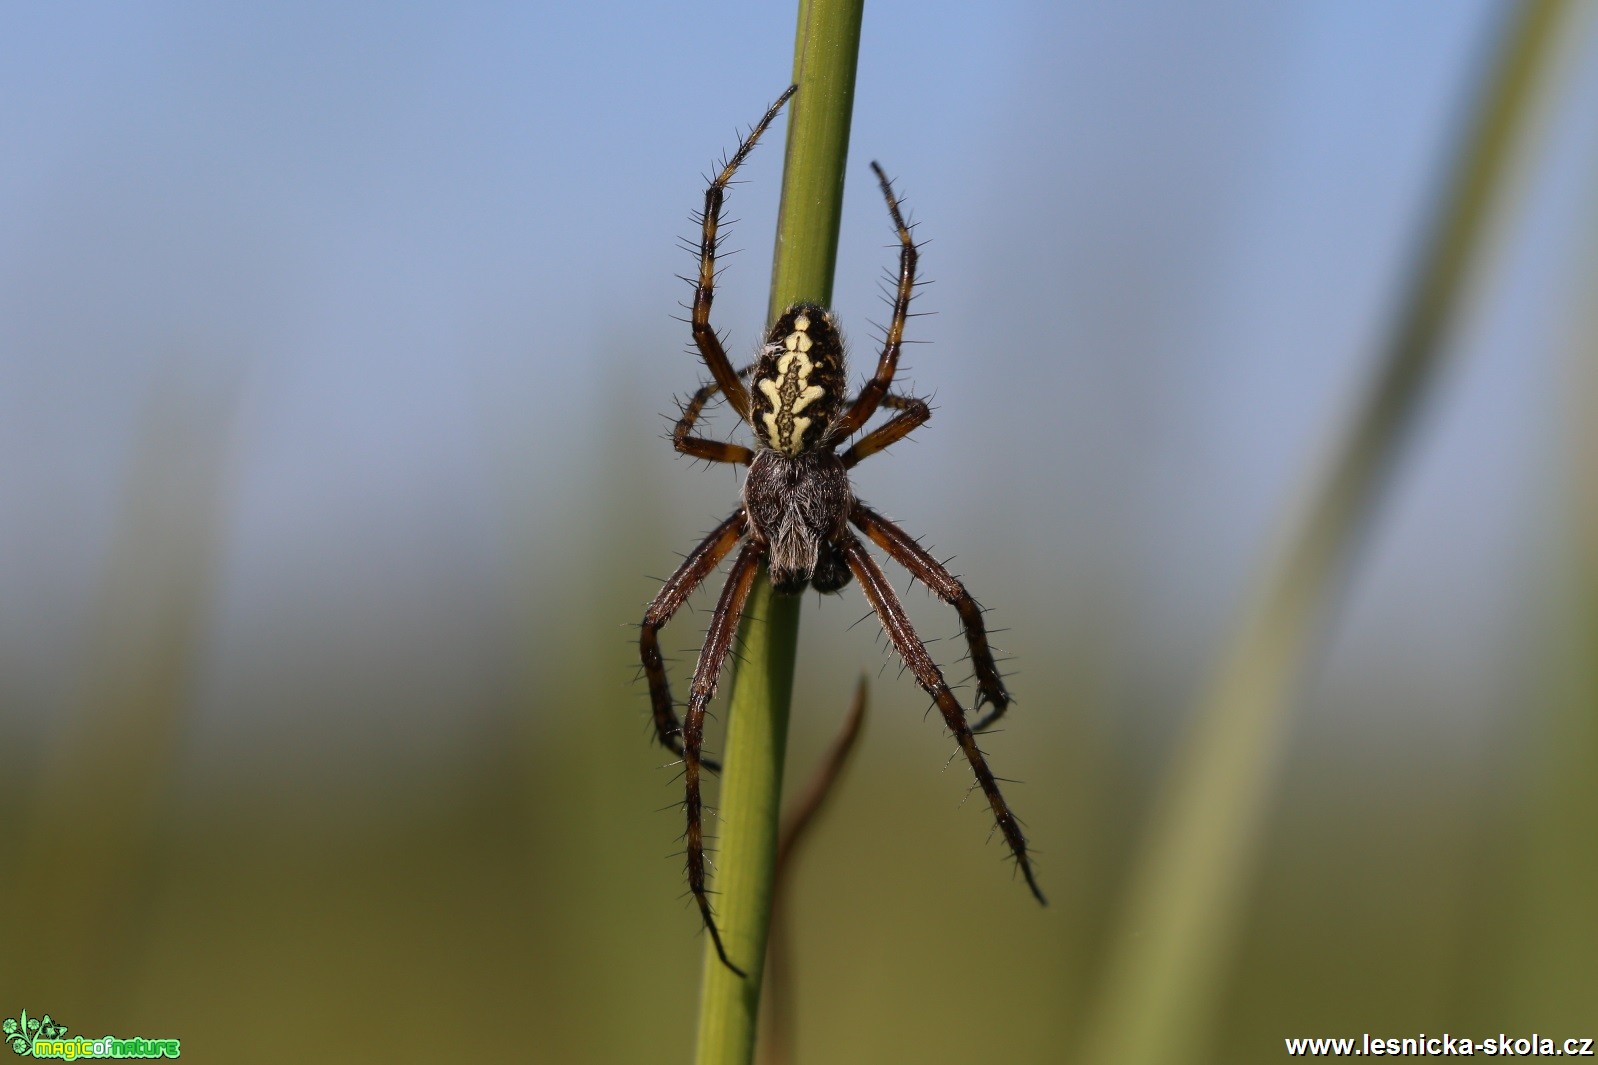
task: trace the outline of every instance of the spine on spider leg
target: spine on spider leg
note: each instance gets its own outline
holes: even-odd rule
[[[697,1065],[746,1065],[753,1060],[764,959],[775,873],[783,759],[798,633],[798,597],[775,596],[763,571],[749,597],[739,635],[739,659],[732,681],[724,771],[720,795],[720,842],[715,883],[719,925],[727,952],[749,974],[742,979],[721,963],[711,943],[706,944],[696,1058]],[[863,0],[799,0],[793,81],[799,90],[789,104],[783,190],[775,245],[769,323],[792,302],[808,301],[829,307],[838,237]]]

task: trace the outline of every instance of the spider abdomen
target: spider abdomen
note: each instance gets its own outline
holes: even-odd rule
[[[845,532],[854,501],[845,467],[837,455],[830,451],[809,451],[791,457],[778,451],[764,449],[757,454],[743,486],[743,499],[752,538],[767,545],[769,576],[776,592],[796,595],[812,584],[818,592],[836,592],[848,583],[851,574],[835,543]]]
[[[828,427],[840,407],[846,382],[842,338],[830,313],[814,304],[796,304],[783,313],[773,326],[762,349],[750,386],[753,425],[760,445],[791,457],[815,448],[823,441]]]

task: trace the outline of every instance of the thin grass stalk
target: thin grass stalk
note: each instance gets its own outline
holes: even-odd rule
[[[763,1065],[789,1065],[795,1058],[792,1017],[792,989],[793,950],[784,899],[794,880],[795,856],[836,789],[862,732],[867,709],[868,681],[862,674],[845,723],[810,780],[783,818],[778,850],[766,966],[764,1035],[760,1038],[760,1060]]]
[[[696,1060],[699,1065],[748,1065],[754,1057],[765,955],[774,885],[784,756],[798,634],[799,597],[775,597],[763,570],[751,593],[738,637],[738,659],[731,685],[728,733],[719,801],[718,840],[714,886],[718,918],[726,949],[749,973],[743,979],[723,966],[706,936]],[[768,322],[793,302],[810,301],[830,307],[864,0],[800,0],[793,81],[800,89],[789,105],[787,143]]]
[[[1480,258],[1491,216],[1509,179],[1515,138],[1526,125],[1540,72],[1548,63],[1569,0],[1528,0],[1507,6],[1508,25],[1444,187],[1372,386],[1300,507],[1287,522],[1196,716],[1195,732],[1184,746],[1155,810],[1147,843],[1134,871],[1123,923],[1113,941],[1101,999],[1088,1027],[1082,1060],[1094,1065],[1162,1065],[1207,1056],[1207,1040],[1269,798],[1290,701],[1346,571],[1352,547],[1375,515],[1384,482],[1447,356],[1447,329],[1466,299],[1471,264]]]

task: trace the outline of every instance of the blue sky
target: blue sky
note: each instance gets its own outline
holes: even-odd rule
[[[733,482],[672,461],[656,417],[700,375],[673,314],[686,261],[677,249],[709,164],[787,81],[793,16],[785,5],[695,5],[10,5],[0,17],[0,476],[11,501],[0,516],[0,636],[32,707],[47,708],[90,601],[157,392],[229,412],[216,431],[227,473],[220,615],[243,634],[263,616],[406,608],[476,596],[485,628],[557,577],[603,471],[588,461],[613,434],[682,504],[659,517],[663,553],[635,567],[653,574],[732,502]],[[950,14],[907,3],[872,3],[866,17],[836,302],[862,361],[890,236],[864,164],[879,157],[899,180],[927,239],[928,290],[912,378],[941,408],[917,447],[862,473],[862,491],[974,560],[986,551],[994,600],[1021,605],[1040,574],[1053,595],[1082,598],[1115,586],[1130,648],[1168,646],[1194,664],[1209,650],[1267,533],[1365,375],[1500,7],[1486,3],[1261,3],[993,4]],[[1597,96],[1592,18],[1585,17],[1460,344],[1461,357],[1412,453],[1355,591],[1353,634],[1444,627],[1443,662],[1500,642],[1539,563],[1560,490],[1556,422],[1579,279],[1590,279]],[[738,347],[759,333],[779,158],[775,150],[757,153],[732,201],[737,248],[716,315]]]

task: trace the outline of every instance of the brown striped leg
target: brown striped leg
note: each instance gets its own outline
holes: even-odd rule
[[[708,402],[722,389],[715,381],[701,387],[683,408],[682,415],[674,428],[672,439],[677,451],[711,461],[750,465],[755,453],[749,448],[727,442],[708,439],[689,435]],[[754,370],[754,363],[738,372],[739,379],[747,377]]]
[[[731,646],[764,549],[759,543],[748,543],[740,552],[732,567],[710,622],[710,626],[695,669],[683,730],[683,760],[685,772],[686,860],[689,885],[721,962],[741,977],[747,974],[729,960],[713,918],[705,883],[705,865],[701,815],[700,775],[704,719],[707,707],[715,692],[725,658]]]
[[[930,419],[931,411],[925,400],[889,393],[882,398],[880,406],[900,412],[860,439],[841,456],[845,468],[851,468],[870,455],[883,450],[903,438]]]
[[[981,608],[956,577],[896,524],[857,501],[850,517],[852,522],[889,555],[942,600],[955,607],[962,623],[978,688],[974,713],[985,703],[992,709],[973,726],[973,732],[981,732],[1003,716],[1011,703],[988,642]]]
[[[876,371],[848,410],[837,419],[829,433],[836,439],[843,439],[862,428],[882,402],[892,384],[902,344],[909,306],[914,292],[918,251],[891,185],[880,165],[872,161],[871,166],[877,177],[901,244],[899,274],[891,318]]]
[[[890,583],[860,541],[852,533],[844,532],[840,546],[865,595],[892,643],[921,686],[934,700],[967,759],[995,817],[997,825],[1006,840],[1031,891],[1040,903],[1046,904],[1029,861],[1025,838],[1017,821],[1007,805],[966,720],[963,709],[945,682],[943,676],[914,630]]]
[[[746,528],[745,512],[740,509],[704,538],[682,563],[647,608],[641,627],[640,642],[641,659],[648,685],[657,737],[662,744],[680,758],[684,756],[681,724],[676,716],[668,678],[658,644],[658,633],[693,592],[714,570],[744,535]],[[702,761],[705,766],[714,771],[720,769],[714,762]]]
[[[716,255],[719,245],[718,231],[721,210],[731,178],[798,86],[790,86],[772,105],[761,119],[750,131],[707,188],[704,207],[699,219],[702,224],[699,271],[692,308],[691,327],[694,340],[716,383],[740,417],[747,422],[750,416],[750,396],[747,388],[738,378],[720,341],[710,323],[710,314],[714,293]]]

